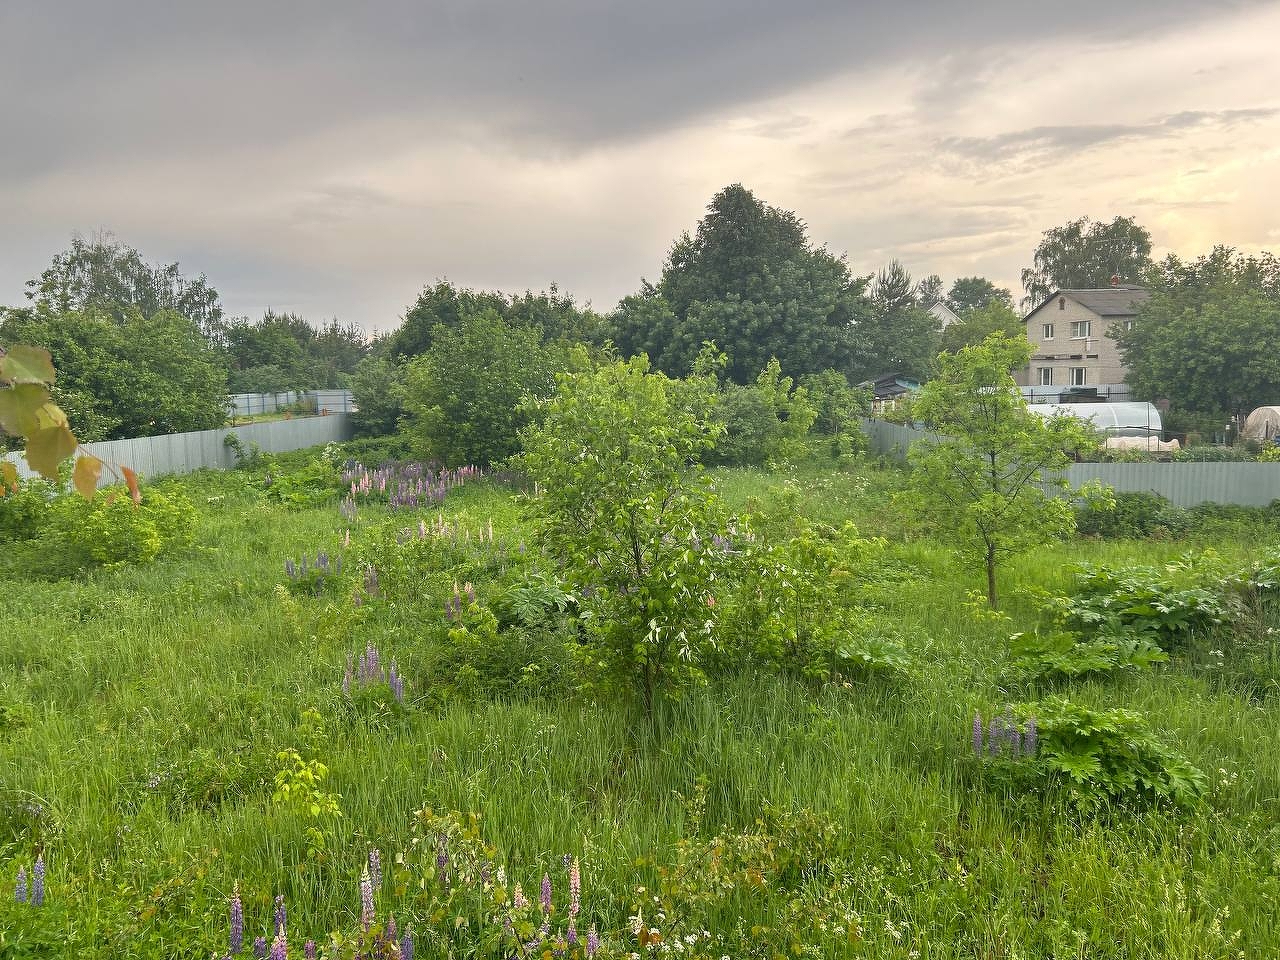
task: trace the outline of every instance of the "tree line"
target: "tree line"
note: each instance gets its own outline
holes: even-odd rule
[[[59,374],[53,393],[82,440],[206,429],[225,422],[227,393],[349,387],[356,393],[362,432],[389,433],[403,420],[427,443],[453,446],[487,460],[508,449],[520,425],[517,401],[526,394],[547,395],[555,374],[571,368],[574,349],[647,357],[653,368],[675,378],[693,375],[710,345],[723,394],[755,389],[776,363],[775,382],[820,377],[844,389],[890,372],[923,381],[936,374],[938,354],[980,343],[992,333],[1024,336],[1012,292],[981,276],[915,279],[897,260],[866,276],[813,240],[797,214],[768,204],[738,183],[716,193],[696,227],[674,239],[657,275],[604,314],[557,288],[515,295],[467,289],[442,280],[426,287],[391,334],[370,340],[358,327],[332,320],[318,326],[293,313],[265,312],[259,320],[225,317],[217,291],[204,275],[185,277],[177,264],[153,264],[113,237],[75,238],[28,287],[26,305],[0,309],[0,343],[29,343],[49,349]],[[1254,406],[1280,400],[1280,363],[1273,346],[1280,323],[1280,267],[1270,254],[1249,257],[1222,246],[1197,259],[1153,261],[1150,233],[1130,217],[1107,222],[1081,218],[1045,232],[1022,276],[1021,310],[1029,310],[1058,289],[1107,287],[1114,280],[1144,285],[1153,292],[1132,328],[1117,338],[1137,394],[1170,399],[1174,416],[1241,416]],[[944,328],[931,308],[942,303],[960,318]],[[739,393],[725,403],[760,406],[764,397]],[[452,431],[471,438],[461,445],[444,439]]]

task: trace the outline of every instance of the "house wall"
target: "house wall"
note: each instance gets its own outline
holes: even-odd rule
[[[1040,386],[1040,368],[1053,369],[1053,393],[1072,387],[1071,368],[1085,367],[1085,386],[1101,388],[1123,386],[1127,371],[1121,359],[1116,341],[1107,335],[1113,327],[1123,323],[1124,317],[1101,317],[1067,295],[1063,307],[1059,309],[1059,297],[1053,300],[1027,318],[1024,328],[1034,350],[1029,367],[1015,375],[1015,380],[1022,386]],[[1091,321],[1090,337],[1086,340],[1071,338],[1071,324],[1078,321]],[[1055,336],[1050,341],[1043,338],[1042,325],[1052,322]]]

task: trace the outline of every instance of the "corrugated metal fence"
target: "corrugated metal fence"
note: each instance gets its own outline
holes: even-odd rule
[[[145,478],[168,474],[181,474],[208,467],[225,469],[235,466],[234,452],[224,443],[228,434],[234,434],[247,449],[254,443],[264,452],[278,453],[350,439],[352,432],[351,418],[347,413],[258,423],[221,429],[88,443],[83,446],[86,451],[110,464],[129,467]],[[3,457],[14,462],[21,476],[31,476],[21,452],[13,452]],[[109,471],[104,469],[101,483],[104,487],[117,479]]]
[[[277,393],[256,393],[236,394],[229,397],[232,416],[243,417],[275,412],[302,401],[312,402],[316,413],[348,413],[354,410],[352,394],[349,390],[331,389],[300,392],[292,391]]]
[[[1255,506],[1264,506],[1280,498],[1280,463],[1232,462],[1210,463],[1188,462],[1154,462],[1150,463],[1073,463],[1063,474],[1073,488],[1095,479],[1120,492],[1147,492],[1159,494],[1179,506],[1191,506],[1206,502]],[[904,461],[911,443],[929,435],[927,431],[867,419],[861,425],[869,437],[872,453]]]

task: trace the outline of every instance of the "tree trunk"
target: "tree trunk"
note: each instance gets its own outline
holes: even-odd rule
[[[987,587],[989,607],[993,610],[998,609],[998,601],[996,579],[996,553],[993,546],[988,546],[986,556]]]

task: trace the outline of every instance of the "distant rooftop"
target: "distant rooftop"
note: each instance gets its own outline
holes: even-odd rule
[[[1134,316],[1137,306],[1149,299],[1150,293],[1143,287],[1131,285],[1090,289],[1062,289],[1056,291],[1027,315],[1029,317],[1060,296],[1069,297],[1100,316]]]

